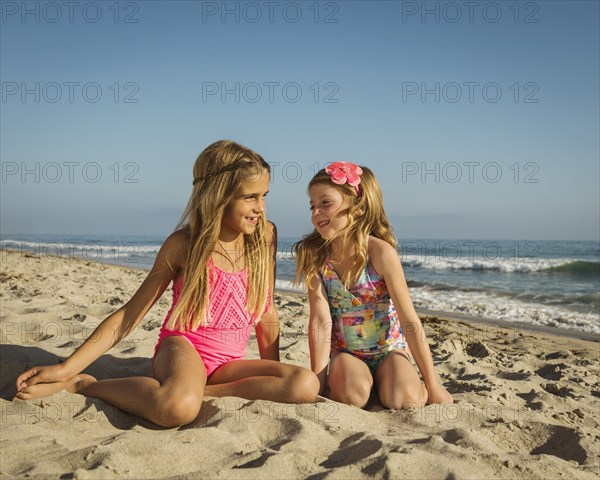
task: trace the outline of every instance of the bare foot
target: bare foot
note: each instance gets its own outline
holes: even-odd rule
[[[429,397],[429,393],[424,383],[425,382],[421,382],[421,388],[422,400],[420,405],[422,407],[428,404]]]
[[[16,394],[12,401],[23,400],[28,400],[40,398],[48,396],[63,390],[65,390],[71,393],[78,393],[87,386],[97,381],[93,376],[85,374],[79,374],[64,382],[41,383],[26,387]]]

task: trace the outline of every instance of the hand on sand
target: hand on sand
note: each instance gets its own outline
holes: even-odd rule
[[[427,386],[428,393],[428,397],[427,404],[438,404],[453,403],[453,398],[451,394],[442,386],[437,383],[433,385]]]
[[[70,376],[66,373],[63,365],[55,365],[51,366],[34,367],[20,375],[16,381],[17,394],[12,401],[23,400],[29,400],[47,396],[63,390],[66,390],[72,393],[77,393],[84,387],[96,381],[94,377],[84,374]]]

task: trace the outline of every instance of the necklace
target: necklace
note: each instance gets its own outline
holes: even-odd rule
[[[218,247],[215,251],[222,259],[219,263],[223,264],[228,263],[235,271],[242,269],[245,265],[245,259],[244,255],[243,246],[237,246],[233,249],[229,249],[225,248],[221,242],[218,242]]]

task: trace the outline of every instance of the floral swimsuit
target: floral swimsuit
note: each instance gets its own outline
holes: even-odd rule
[[[349,290],[343,285],[328,257],[320,273],[327,294],[333,325],[331,343],[333,349],[350,354],[364,361],[374,375],[378,366],[392,351],[404,349],[408,351],[408,346],[401,328],[396,311],[383,278],[376,272],[368,259],[355,286]]]

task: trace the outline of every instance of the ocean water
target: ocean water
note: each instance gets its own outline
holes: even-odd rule
[[[400,239],[398,250],[415,308],[465,314],[485,318],[561,327],[600,335],[600,243],[592,241],[563,241]],[[149,270],[165,237],[155,236],[11,235],[0,235],[0,247],[21,251],[36,255],[58,255]],[[301,287],[292,285],[295,264],[290,248],[297,238],[279,238],[276,288],[301,291]]]

